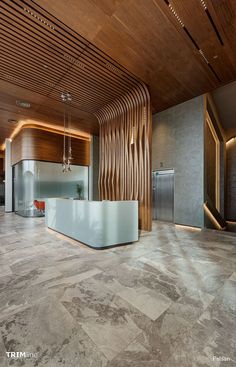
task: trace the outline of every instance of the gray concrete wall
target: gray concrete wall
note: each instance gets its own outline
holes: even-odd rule
[[[203,207],[204,197],[204,124],[203,95],[156,114],[153,117],[153,135],[152,162],[153,170],[168,168],[174,168],[175,172],[174,197],[174,219],[175,223],[192,226],[203,227],[204,223]]]

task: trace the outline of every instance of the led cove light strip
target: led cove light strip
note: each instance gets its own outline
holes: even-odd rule
[[[236,141],[236,135],[235,137],[231,137],[226,143],[226,145],[227,145]]]
[[[51,125],[51,124],[33,120],[24,120],[19,122],[9,138],[10,140],[14,139],[17,134],[24,128],[31,128],[48,131],[57,134],[63,135],[64,133],[64,128],[61,126],[55,125]],[[70,129],[70,134],[73,138],[82,139],[87,141],[91,141],[91,134],[75,129]],[[5,150],[5,144],[0,145],[0,150]]]
[[[219,223],[213,215],[206,205],[205,203],[204,206],[204,210],[209,219],[215,224],[218,229],[222,230],[224,229]]]
[[[186,225],[175,224],[175,227],[179,228],[177,229],[192,230],[201,231],[201,228],[197,227],[190,226]]]

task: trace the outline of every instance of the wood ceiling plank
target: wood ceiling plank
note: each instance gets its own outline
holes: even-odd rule
[[[97,122],[90,116],[99,108],[133,89],[142,79],[149,87],[153,106],[155,111],[164,109],[210,90],[234,78],[236,70],[236,17],[236,3],[232,0],[217,2],[206,0],[207,7],[224,41],[223,47],[219,42],[199,0],[169,0],[183,19],[188,30],[211,64],[211,69],[172,13],[164,0],[67,0],[27,0],[1,0],[0,5],[0,36],[2,40],[0,47],[0,96],[8,84],[14,83],[17,96],[30,101],[30,92],[35,100],[38,94],[39,103],[32,102],[31,116],[33,112],[50,120],[50,110],[55,119],[59,119],[62,108],[60,97],[61,90],[69,89],[73,95],[72,107],[79,116],[83,115],[83,129],[87,119],[89,128]],[[14,98],[5,108],[16,112]],[[0,120],[0,135],[3,127]],[[14,88],[10,88],[10,94],[14,92]],[[196,16],[192,17],[192,8]]]
[[[236,70],[236,2],[231,0],[214,1],[210,0],[205,0],[210,13],[217,27],[220,31],[220,33],[224,42],[224,48],[234,67]]]
[[[210,21],[204,8],[200,1],[197,2],[194,0],[183,1],[171,0],[170,3],[178,14],[191,35],[196,42],[199,47],[204,53],[207,58],[221,80],[227,80],[229,81],[235,78],[236,75],[232,64],[224,47],[220,42],[216,32]],[[195,15],[194,17],[190,16],[192,15],[193,7]],[[201,24],[201,27],[198,25]]]
[[[46,72],[54,71],[52,72],[61,76],[64,74],[65,70],[63,67],[63,63],[58,63],[54,56],[53,60],[49,58],[51,57],[45,57],[45,55],[42,50],[41,52],[37,50],[33,49],[28,45],[24,44],[20,44],[20,51],[19,48],[19,39],[12,40],[7,33],[7,36],[2,34],[1,30],[0,28],[1,40],[1,44],[8,50],[17,55],[22,57],[26,58],[27,62],[31,61],[30,64],[37,65],[44,71],[47,71],[43,69],[49,68],[50,69]]]
[[[120,89],[120,92],[128,91],[129,89],[125,87],[126,88],[122,88],[122,85],[119,81],[119,86],[116,85],[117,80],[116,78],[110,79],[109,80],[109,76],[106,76],[105,72],[102,73],[103,77],[99,77],[98,71],[95,74],[94,70],[88,72],[87,66],[86,65],[86,70],[81,69],[78,65],[74,65],[72,69],[80,73],[80,75],[83,74],[88,78],[88,74],[93,76],[95,80],[91,81],[96,84],[97,80],[101,80],[103,85],[106,80],[107,80],[106,89],[111,89],[111,86],[115,84],[116,88],[114,90]],[[42,70],[39,70],[41,74],[46,73],[46,70],[43,67],[43,62],[42,64]],[[54,69],[48,68],[47,72],[51,72],[54,76]],[[13,48],[12,46],[12,41],[9,45],[10,49],[11,48],[15,51],[14,46],[15,48],[15,43]],[[21,52],[23,57],[24,53],[22,53],[22,47],[17,54],[19,60],[19,53]],[[55,73],[59,75],[59,79],[60,78],[64,75],[62,74]],[[45,59],[44,63],[48,66],[48,62]],[[29,56],[30,58],[33,52],[32,53],[31,52]],[[29,65],[28,61],[26,65]],[[97,75],[97,79],[95,79],[95,75],[96,77]],[[109,95],[111,92],[110,90]],[[8,47],[5,48],[8,49]],[[27,60],[27,55],[26,58]]]
[[[101,27],[101,23],[104,24],[109,17],[97,6],[89,0],[79,0],[79,2],[72,0],[67,0],[66,5],[66,9],[70,11],[65,11],[65,2],[60,0],[52,0],[49,2],[46,0],[38,1],[33,1],[34,4],[38,5],[42,8],[47,10],[49,13],[54,15],[64,23],[69,26],[83,36],[86,40],[92,40],[96,35],[99,31]],[[79,23],[81,25],[78,27]],[[63,14],[63,17],[60,15]]]
[[[109,16],[112,16],[117,9],[122,3],[123,2],[128,0],[92,0],[91,1],[91,3],[98,7],[103,13]]]
[[[165,2],[157,0],[129,0],[116,3],[114,8],[109,10],[102,2],[95,0],[95,5],[103,12],[103,16],[97,18],[97,8],[89,14],[97,21],[97,26],[89,37],[84,28],[85,24],[70,22],[73,29],[88,39],[131,72],[139,77],[149,85],[151,93],[152,101],[158,110],[166,108],[168,99],[165,94],[169,94],[169,106],[209,90],[216,88],[220,83],[191,44],[176,23],[171,14],[167,15]],[[70,1],[66,16],[62,12],[63,6],[62,1],[51,1],[49,5],[46,0],[37,0],[33,2],[39,4],[51,13],[68,24],[68,20],[73,18],[73,11],[76,6],[85,14],[80,14],[81,23],[86,13],[88,17],[91,1],[87,1],[87,7],[78,0]],[[230,79],[233,73],[227,60],[224,68],[223,56],[222,59],[212,62],[217,68],[223,83]],[[206,26],[205,34],[207,34],[209,25],[204,17],[203,24],[198,21],[198,30],[202,33],[202,28]],[[199,6],[200,0],[191,0],[193,10]],[[212,45],[209,55],[213,54],[215,49]],[[189,2],[185,0],[177,3],[184,4]],[[172,92],[173,88],[177,88],[178,92]],[[189,16],[191,23],[192,12]],[[120,27],[116,24],[119,19]],[[154,11],[154,5],[158,8]]]
[[[67,53],[72,55],[76,53],[78,57],[84,50],[87,47],[88,43],[74,42],[68,37],[63,36],[62,34],[55,29],[50,28],[33,16],[27,12],[23,10],[23,5],[19,6],[15,5],[16,0],[6,0],[0,4],[1,14],[4,19],[5,16],[20,28],[25,28],[29,29],[35,38],[40,39],[46,44],[51,43],[56,44],[58,49],[64,50]],[[16,1],[20,4],[22,4],[22,1]]]
[[[1,32],[3,32],[3,44],[4,48],[0,48],[0,52],[3,54],[0,66],[1,76],[29,89],[37,91],[45,96],[49,95],[53,103],[60,102],[60,94],[62,90],[69,89],[73,95],[72,105],[77,108],[92,113],[113,99],[118,97],[126,92],[135,85],[134,78],[126,78],[126,72],[113,68],[113,63],[108,65],[109,59],[105,60],[102,59],[102,53],[99,52],[99,59],[96,63],[96,50],[92,48],[92,58],[89,50],[87,49],[83,56],[83,60],[77,64],[76,59],[79,55],[74,53],[74,48],[68,51],[68,45],[63,37],[68,36],[67,32],[60,28],[60,40],[59,44],[56,37],[43,28],[41,24],[34,23],[35,19],[28,18],[21,5],[23,2],[19,0],[10,1],[6,0],[2,6],[1,11]],[[45,107],[45,100],[41,105],[36,106],[37,118],[42,111],[44,116],[51,112],[55,118],[55,112],[52,107]],[[78,40],[73,35],[69,34],[70,42],[69,46],[74,45],[76,50]],[[29,118],[36,117],[33,109],[27,112]],[[16,112],[16,106],[12,107],[12,112]],[[19,5],[20,12],[19,13],[17,7]],[[47,68],[41,67],[46,64]],[[63,56],[68,54],[68,58]]]
[[[19,56],[16,61],[10,56],[12,55],[5,52],[1,59],[1,63],[2,63],[4,68],[4,63],[7,63],[9,69],[13,71],[16,70],[20,75],[21,76],[26,75],[26,77],[28,77],[32,76],[33,80],[37,81],[38,80],[43,82],[43,83],[51,88],[60,81],[61,77],[57,76],[52,73],[47,73],[43,71],[41,67],[41,69],[36,67],[35,65],[33,66],[28,63],[23,64],[21,61],[22,60]],[[1,49],[0,47],[0,51],[1,53]]]
[[[182,54],[186,54],[186,46],[180,42],[175,37],[175,32],[169,40],[169,47],[167,48],[166,43],[163,48],[161,43],[158,39],[157,35],[153,35],[153,39],[149,45],[149,49],[157,49],[152,54],[146,49],[142,57],[142,61],[139,68],[147,69],[146,64],[150,65],[149,72],[146,81],[149,85],[152,99],[156,109],[162,109],[164,96],[168,96],[170,104],[175,104],[177,94],[179,100],[192,98],[196,92],[200,95],[207,88],[214,89],[218,84],[214,77],[201,60],[200,64],[198,60],[191,58],[192,50],[189,48],[189,57],[184,59],[180,62]],[[111,41],[114,37],[114,26],[110,29],[105,29],[103,34],[105,38],[102,43],[99,44],[101,48],[104,44],[112,45]],[[123,30],[119,29],[116,34],[117,38],[115,42],[123,45],[126,41],[120,38]],[[148,44],[148,39],[142,41],[136,48],[136,55],[139,49],[144,49],[143,44]],[[131,13],[126,22],[127,27],[130,27],[131,21]],[[133,25],[132,35],[134,39],[136,33],[135,28]],[[168,49],[175,49],[175,54],[168,53]],[[146,24],[153,24],[152,20],[147,20]],[[114,52],[113,48],[109,50],[105,51],[109,53]],[[141,30],[139,36],[139,43],[142,36]],[[120,55],[126,55],[126,52],[120,52]],[[152,46],[155,38],[156,45]],[[141,20],[143,12],[139,15]],[[117,52],[116,57],[121,57]],[[148,34],[150,30],[146,26]],[[156,91],[155,96],[152,90]],[[199,54],[196,58],[200,59]],[[127,15],[127,11],[123,13]],[[134,15],[136,20],[136,12]],[[101,40],[102,35],[99,34]],[[131,63],[135,62],[133,59]],[[136,66],[138,64],[136,59]],[[183,64],[185,67],[183,71]],[[175,47],[171,45],[176,45]]]

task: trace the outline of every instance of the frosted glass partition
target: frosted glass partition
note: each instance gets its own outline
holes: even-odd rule
[[[14,166],[14,209],[18,214],[29,217],[36,216],[40,216],[44,215],[43,210],[38,208],[35,204],[35,200],[40,201],[44,201],[45,198],[59,197],[85,199],[88,199],[88,167],[84,166],[72,166],[72,171],[67,173],[63,173],[61,164],[46,162],[24,160]]]

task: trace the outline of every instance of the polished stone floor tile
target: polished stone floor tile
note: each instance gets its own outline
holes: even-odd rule
[[[1,263],[0,268],[0,277],[3,276],[13,275],[12,274],[11,268],[7,265],[2,265]]]
[[[31,367],[210,367],[232,367],[236,365],[236,237],[213,231],[202,231],[185,228],[162,222],[153,222],[153,232],[142,232],[138,243],[101,251],[91,249],[73,240],[45,228],[43,218],[23,218],[13,214],[5,214],[0,212],[0,367],[18,366]],[[6,359],[6,351],[23,351],[37,353],[37,357],[28,359]],[[229,358],[227,362],[219,362],[218,357]]]
[[[236,272],[235,272],[230,276],[229,280],[236,282]]]
[[[17,350],[28,351],[34,353],[38,353],[38,358],[35,360],[28,361],[28,365],[37,366],[65,365],[74,367],[81,366],[105,366],[107,361],[103,354],[98,351],[97,347],[79,325],[75,323],[73,318],[58,300],[57,297],[47,297],[40,302],[33,305],[34,306],[16,314],[12,317],[0,323],[0,325],[6,350]],[[18,365],[18,361],[13,361],[12,365]],[[97,365],[95,361],[100,361]]]
[[[93,278],[84,281],[74,287],[67,288],[61,301],[68,311],[89,336],[108,359],[111,360],[133,340],[141,331],[134,322],[125,308],[118,307],[114,301],[114,294],[100,282]]]
[[[151,290],[145,287],[140,287],[136,289],[127,288],[117,293],[117,295],[124,299],[138,309],[147,316],[154,321],[167,309],[168,309],[172,302],[169,298],[156,291]]]
[[[144,367],[142,366],[149,367],[156,367],[158,366],[157,361],[149,352],[148,350],[144,348],[144,346],[137,341],[135,340],[134,342],[130,343],[126,349],[119,354],[109,363],[108,363],[107,367]]]
[[[222,312],[213,305],[202,314],[202,315],[198,321],[188,333],[184,334],[177,344],[174,352],[164,366],[166,367],[179,366],[187,367],[192,366],[200,367],[205,366],[227,366],[234,367],[236,363],[236,321],[232,319],[232,316],[226,312]],[[217,359],[223,357],[226,361],[221,362]]]

